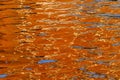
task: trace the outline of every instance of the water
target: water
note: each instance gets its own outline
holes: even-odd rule
[[[47,0],[41,1],[37,0],[0,0],[0,66],[1,78],[10,79],[15,80],[13,79],[30,80],[59,80],[57,79],[66,80],[80,80],[98,79],[103,79],[120,80],[119,73],[120,67],[119,62],[120,42],[119,44],[120,38],[120,24],[119,20],[120,20],[119,0]],[[7,74],[11,74],[8,76]]]
[[[55,62],[57,61],[55,60],[40,60],[39,62],[38,60],[38,64],[50,63]]]
[[[5,78],[9,75],[6,74],[0,74],[0,78]]]

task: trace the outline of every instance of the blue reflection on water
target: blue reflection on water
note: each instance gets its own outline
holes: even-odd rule
[[[85,67],[81,67],[80,69],[79,67],[79,70],[84,71],[87,69]]]
[[[107,13],[103,14],[99,14],[99,16],[110,17],[116,18],[120,18],[120,14],[114,14]]]
[[[113,46],[120,46],[120,42],[118,42],[113,44],[111,45]]]
[[[105,78],[107,76],[103,74],[92,74],[94,75],[90,75],[89,77],[94,78]]]
[[[96,2],[100,2],[104,0],[95,0]]]
[[[55,62],[57,61],[55,60],[40,60],[39,62],[38,60],[38,64],[50,63]]]
[[[0,74],[0,78],[4,78],[7,77],[7,74]]]
[[[94,72],[86,72],[86,74],[88,74],[90,78],[105,78],[107,76],[105,74],[101,74]]]

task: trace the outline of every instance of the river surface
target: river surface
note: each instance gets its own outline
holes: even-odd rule
[[[120,80],[120,0],[0,0],[0,80]]]

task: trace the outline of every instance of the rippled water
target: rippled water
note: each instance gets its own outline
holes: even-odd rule
[[[120,64],[119,60],[120,52],[120,10],[120,0],[0,0],[0,79],[5,80],[120,80]]]

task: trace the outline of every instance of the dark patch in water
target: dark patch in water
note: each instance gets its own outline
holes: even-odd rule
[[[25,68],[25,70],[32,70],[32,68]]]
[[[35,56],[35,58],[43,58],[45,56]]]
[[[0,69],[4,69],[8,67],[0,67]]]
[[[81,46],[72,46],[72,48],[79,49],[83,49],[83,47]]]
[[[28,9],[32,8],[31,7],[26,5],[27,6],[23,6],[23,8]]]
[[[0,50],[0,54],[2,52],[5,52],[5,50]]]
[[[119,1],[117,0],[108,0],[111,1]]]

